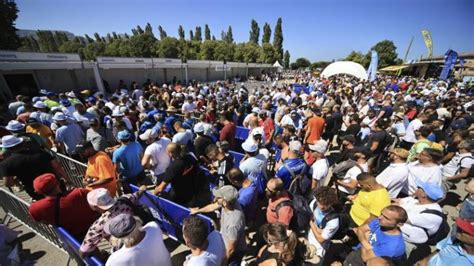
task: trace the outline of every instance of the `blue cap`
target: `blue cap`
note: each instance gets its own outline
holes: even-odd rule
[[[63,107],[67,107],[71,106],[71,102],[69,100],[65,99],[64,99],[60,101],[61,105],[65,106]]]
[[[431,200],[436,201],[437,201],[441,200],[444,196],[444,191],[442,187],[434,183],[424,182],[418,179],[416,179],[416,183],[417,187],[421,188]]]
[[[48,92],[46,95],[47,97],[51,97],[56,96],[56,93],[52,92]]]
[[[94,103],[96,102],[96,98],[91,96],[92,97],[88,97],[86,100],[87,102]]]
[[[129,131],[127,130],[123,130],[117,133],[119,134],[117,136],[119,140],[127,140],[131,138],[131,135]]]

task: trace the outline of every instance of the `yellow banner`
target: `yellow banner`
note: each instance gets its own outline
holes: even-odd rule
[[[430,32],[427,30],[422,30],[421,32],[424,39],[425,44],[428,50],[428,58],[431,58],[432,56],[432,40]]]

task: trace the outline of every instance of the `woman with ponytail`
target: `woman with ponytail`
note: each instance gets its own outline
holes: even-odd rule
[[[297,265],[296,258],[295,258],[297,242],[298,242],[296,234],[290,230],[287,230],[285,225],[280,223],[276,223],[272,224],[267,224],[263,230],[264,238],[267,244],[261,248],[258,254],[257,262],[259,266],[270,266]]]

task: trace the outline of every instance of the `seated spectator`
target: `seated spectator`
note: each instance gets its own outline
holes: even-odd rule
[[[301,157],[301,152],[302,146],[301,142],[297,141],[291,141],[289,144],[289,149],[288,158],[280,165],[276,171],[275,176],[281,179],[284,183],[285,189],[289,189],[290,184],[294,178],[299,175],[306,175],[308,171],[308,167],[304,160]]]
[[[46,173],[35,178],[33,185],[36,192],[45,198],[32,202],[28,209],[31,216],[35,221],[65,228],[69,232],[77,239],[82,240],[93,222],[98,218],[97,213],[90,208],[87,202],[88,189],[76,188],[62,193],[59,183],[54,174],[50,173]]]
[[[358,193],[351,198],[353,202],[352,206],[350,210],[350,215],[351,219],[357,226],[361,226],[369,223],[373,220],[381,215],[381,211],[387,206],[390,205],[390,197],[385,187],[378,183],[373,175],[368,173],[360,173],[357,177],[358,183],[361,189]]]
[[[266,245],[259,250],[257,258],[257,262],[259,266],[270,265],[298,265],[296,256],[295,255],[295,251],[297,244],[297,238],[295,233],[288,231],[286,225],[276,222],[278,223],[269,224],[265,225],[263,231],[263,235],[266,242]]]
[[[189,216],[184,219],[182,228],[183,236],[186,246],[191,249],[191,254],[187,256],[184,265],[189,266],[196,266],[209,265],[215,266],[226,265],[226,252],[224,240],[219,232],[215,230],[209,233],[208,225],[200,218],[196,216]]]
[[[201,207],[207,205],[210,201],[211,197],[209,189],[209,181],[200,168],[198,162],[193,155],[187,153],[185,147],[176,144],[172,142],[167,147],[167,152],[170,156],[171,162],[164,173],[162,182],[155,188],[154,193],[159,194],[165,191],[166,186],[170,183],[172,188],[170,192],[163,193],[163,196],[181,205],[188,207]]]
[[[325,154],[327,150],[328,144],[325,140],[318,140],[313,144],[309,144],[308,147],[314,157],[315,161],[311,166],[310,171],[312,179],[311,190],[314,191],[318,188],[324,185],[326,181],[325,179],[328,174],[329,168],[329,161],[325,158]]]
[[[239,168],[243,173],[254,181],[258,176],[262,175],[266,178],[267,176],[266,171],[267,165],[267,161],[263,155],[258,153],[258,146],[253,142],[246,141],[242,145],[245,155],[240,164]]]
[[[246,223],[248,226],[255,221],[257,213],[257,209],[258,205],[257,201],[258,193],[256,185],[252,180],[244,176],[242,172],[237,168],[233,168],[225,175],[231,184],[239,189],[239,194],[238,201],[240,204],[245,215]]]
[[[473,167],[474,163],[474,159],[473,155],[471,151],[474,149],[474,145],[471,141],[463,140],[457,146],[458,151],[447,164],[444,165],[442,173],[443,177],[443,182],[446,183],[446,188],[452,187],[453,183],[461,179],[468,177],[470,172]]]
[[[416,180],[419,180],[425,182],[433,183],[438,185],[442,185],[442,167],[438,163],[442,158],[442,152],[435,149],[429,148],[425,148],[418,156],[418,160],[414,162],[408,164],[408,176],[406,184],[402,191],[406,195],[411,195],[417,190]]]
[[[194,133],[196,134],[196,138],[194,140],[194,152],[197,158],[200,158],[205,155],[206,148],[213,143],[213,141],[211,137],[207,135],[205,135],[205,128],[203,123],[199,123],[194,126]]]
[[[404,259],[405,249],[405,245],[400,228],[407,219],[406,211],[400,207],[395,205],[391,205],[384,208],[381,213],[380,217],[374,219],[370,222],[353,229],[360,242],[356,250],[350,253],[344,261],[344,265],[362,266],[371,259],[378,257],[384,257],[389,258],[395,261],[401,261]]]
[[[245,217],[240,205],[237,200],[239,195],[238,191],[234,187],[227,185],[217,189],[213,189],[214,203],[213,203],[201,208],[191,208],[191,214],[204,213],[212,212],[221,208],[220,217],[220,231],[224,240],[228,265],[232,265],[239,266],[247,248],[245,237]]]
[[[336,180],[338,189],[339,199],[340,203],[344,203],[349,195],[353,195],[356,191],[357,185],[358,187],[357,176],[361,173],[368,172],[368,166],[367,161],[371,154],[368,150],[364,150],[358,151],[354,155],[356,159],[356,164],[347,171],[343,179]]]
[[[266,189],[265,194],[268,199],[268,203],[266,211],[266,221],[271,224],[275,223],[279,223],[289,226],[293,215],[293,209],[289,206],[283,206],[276,210],[276,206],[281,202],[290,200],[290,197],[286,190],[285,190],[283,181],[279,178],[273,178],[268,180]]]
[[[408,217],[407,222],[400,228],[401,230],[407,245],[407,253],[413,249],[418,244],[426,243],[430,237],[436,234],[443,220],[443,212],[441,207],[437,202],[444,198],[444,192],[441,187],[435,184],[418,181],[417,184],[418,188],[415,192],[414,197],[408,197],[398,200],[398,204],[406,210]]]
[[[103,188],[107,189],[112,197],[116,196],[117,184],[117,178],[115,168],[111,159],[105,152],[101,151],[96,151],[91,142],[86,141],[76,146],[76,151],[82,158],[87,159],[87,166],[86,171],[83,182],[86,186],[86,188],[90,190],[99,188]]]
[[[161,129],[152,130],[154,129],[148,129],[142,134],[138,137],[148,145],[145,150],[144,154],[141,160],[142,166],[146,169],[151,169],[153,176],[153,184],[159,184],[162,180],[163,176],[166,170],[170,163],[170,157],[167,153],[166,149],[168,144],[172,141],[165,136],[161,136]]]
[[[414,131],[417,140],[414,144],[409,151],[409,155],[407,159],[408,162],[412,162],[416,160],[419,153],[425,149],[426,148],[430,148],[432,143],[428,138],[432,130],[428,127],[423,126],[418,129]]]
[[[405,185],[408,175],[408,167],[406,163],[406,159],[408,155],[408,151],[402,148],[394,148],[390,153],[389,157],[391,162],[389,166],[384,169],[381,173],[377,175],[376,180],[379,184],[383,185],[388,191],[392,199],[396,198]]]
[[[416,264],[422,266],[428,265],[433,266],[456,265],[474,265],[474,222],[460,218],[457,218],[455,223],[458,229],[455,235],[455,242],[449,237],[438,243],[436,247],[438,251],[432,254],[432,255]]]
[[[316,254],[320,259],[323,258],[332,238],[340,228],[340,220],[338,216],[334,215],[336,211],[333,206],[338,203],[336,192],[333,188],[325,187],[320,187],[315,190],[314,195],[315,199],[310,203],[310,207],[313,212],[313,218],[310,222],[310,230],[308,233],[308,242],[316,247]]]
[[[104,226],[104,230],[107,234],[112,236],[111,241],[120,243],[123,247],[111,254],[106,263],[107,266],[146,265],[156,265],[171,266],[171,260],[169,252],[165,246],[163,240],[163,234],[159,226],[156,222],[150,222],[143,226],[141,220],[128,213],[124,213],[116,216],[109,220]]]
[[[464,218],[462,219],[474,220],[474,178],[471,178],[469,182],[467,184],[465,189],[468,194],[467,195],[463,202],[459,205],[459,217]]]
[[[79,250],[81,256],[86,256],[94,252],[97,252],[98,244],[104,239],[108,239],[110,235],[104,229],[105,224],[111,219],[120,214],[126,213],[132,215],[134,214],[131,206],[123,201],[117,201],[113,198],[111,196],[108,190],[104,188],[100,188],[90,191],[87,195],[87,201],[91,209],[101,215],[89,228]],[[132,194],[125,194],[121,196],[126,198],[133,204],[138,204],[139,197],[146,191],[146,187],[142,186],[138,191]],[[113,248],[119,248],[119,246],[113,246],[118,243],[111,243]]]

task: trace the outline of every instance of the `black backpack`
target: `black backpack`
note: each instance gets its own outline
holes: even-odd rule
[[[339,226],[337,232],[333,235],[334,236],[330,239],[341,240],[346,236],[348,231],[350,227],[350,219],[348,214],[342,212],[337,210],[338,209],[334,209],[334,210],[325,216],[321,222],[320,228],[322,229],[325,228],[328,222],[336,218],[340,219],[339,220]],[[314,204],[315,205],[311,206],[312,212],[314,212],[316,203],[314,200]]]
[[[140,204],[134,204],[132,201],[125,197],[119,197],[116,202],[119,203],[127,205],[131,208],[134,215],[139,217],[142,221],[144,225],[148,223],[153,221],[158,222],[158,221],[153,215],[149,208],[147,206]]]
[[[427,209],[421,212],[422,213],[427,213],[431,214],[436,215],[442,218],[442,221],[437,231],[437,232],[432,235],[429,235],[428,230],[425,228],[421,227],[425,232],[428,237],[428,242],[427,240],[426,244],[431,245],[435,245],[440,241],[444,239],[448,236],[450,231],[450,227],[448,223],[447,222],[447,217],[443,212],[436,210],[431,209]]]
[[[278,213],[280,208],[286,206],[290,206],[293,210],[293,216],[290,222],[290,229],[294,231],[298,235],[305,233],[309,227],[309,223],[312,216],[312,212],[304,196],[298,195],[293,195],[289,193],[290,199],[284,200],[276,205],[275,210],[278,219]]]

